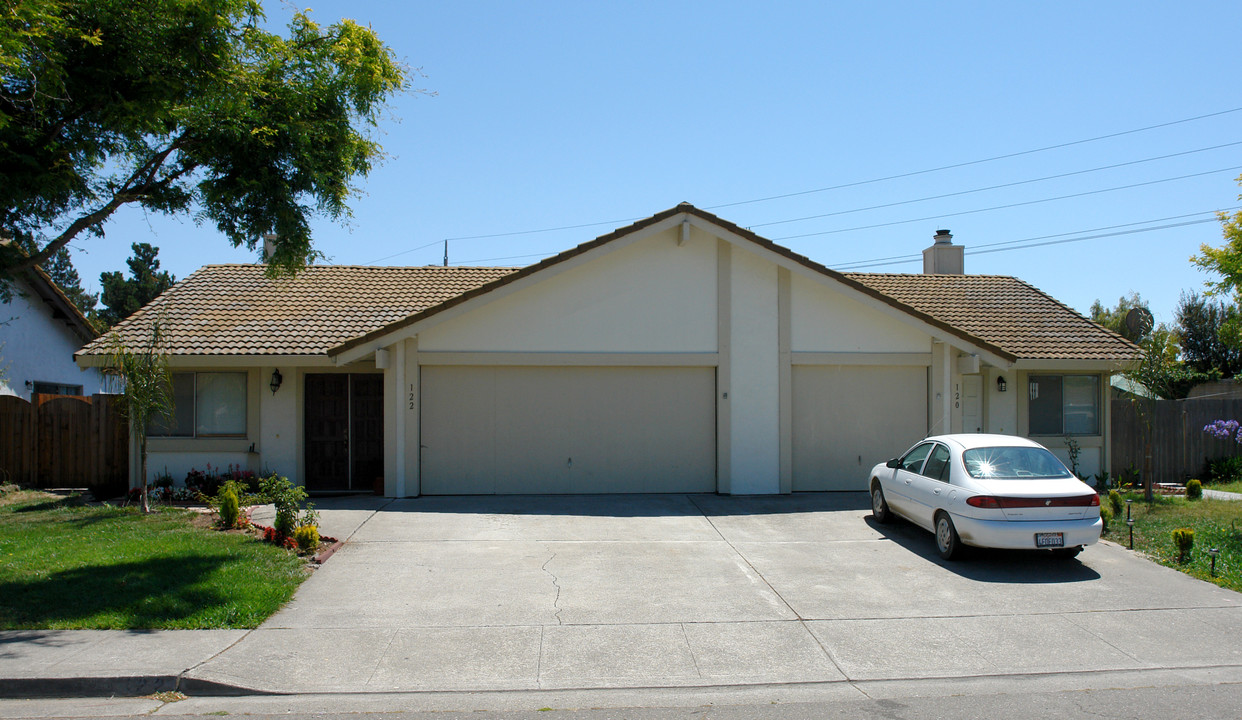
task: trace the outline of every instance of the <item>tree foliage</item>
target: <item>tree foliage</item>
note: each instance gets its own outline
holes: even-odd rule
[[[0,236],[31,235],[39,248],[27,257],[0,252],[0,272],[45,263],[80,234],[102,234],[102,225],[119,207],[131,203],[162,214],[194,212],[197,221],[213,223],[233,245],[253,248],[269,232],[279,236],[270,268],[294,270],[315,258],[308,222],[316,215],[345,220],[354,180],[370,170],[383,151],[371,136],[387,99],[407,86],[407,71],[371,29],[347,20],[323,28],[304,13],[294,14],[285,37],[262,29],[262,9],[256,0],[0,0],[0,178]]]
[[[1196,293],[1183,293],[1175,312],[1183,359],[1189,367],[1204,373],[1217,372],[1219,377],[1230,378],[1242,371],[1242,344],[1239,337],[1239,328],[1242,323],[1242,315],[1236,305],[1212,301]]]
[[[164,337],[164,322],[157,318],[145,332],[140,344],[136,346],[126,344],[115,331],[107,337],[108,355],[104,372],[120,379],[123,390],[122,414],[129,422],[131,435],[139,442],[140,466],[143,513],[148,512],[147,441],[148,429],[153,419],[170,415],[174,408],[174,397]]]
[[[105,307],[99,313],[99,320],[109,328],[120,322],[148,303],[175,283],[175,278],[166,271],[159,272],[158,248],[146,243],[135,243],[131,245],[133,254],[127,261],[129,272],[128,279],[119,271],[101,273],[100,279],[102,290],[101,298]]]
[[[1132,292],[1127,296],[1121,296],[1115,308],[1105,308],[1099,300],[1095,300],[1090,309],[1091,320],[1135,343],[1140,343],[1144,335],[1127,327],[1126,322],[1126,316],[1133,308],[1142,308],[1150,312],[1148,305],[1137,292]]]
[[[1223,247],[1217,248],[1204,244],[1200,246],[1200,254],[1191,257],[1191,262],[1206,272],[1217,274],[1220,279],[1210,279],[1205,282],[1209,295],[1229,297],[1235,301],[1242,297],[1242,210],[1232,214],[1222,212],[1217,215],[1222,224],[1222,232],[1225,242]],[[1237,181],[1242,184],[1242,175]]]

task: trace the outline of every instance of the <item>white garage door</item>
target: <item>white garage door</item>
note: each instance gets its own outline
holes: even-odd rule
[[[422,368],[421,483],[423,494],[698,492],[715,492],[715,368],[505,367],[426,366]]]
[[[874,464],[898,455],[927,433],[927,369],[923,367],[857,366],[794,366],[792,374],[793,447],[792,486],[794,491],[845,490],[866,490],[867,472]]]

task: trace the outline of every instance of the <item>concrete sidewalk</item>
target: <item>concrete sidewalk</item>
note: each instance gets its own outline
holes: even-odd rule
[[[454,691],[569,691],[600,688],[720,687],[1059,677],[1077,687],[1143,673],[1242,681],[1242,596],[1163,568],[1107,542],[1068,562],[1028,554],[984,552],[957,564],[939,561],[930,535],[905,523],[878,527],[870,522],[865,493],[761,498],[691,496],[500,498],[347,499],[321,503],[325,532],[350,542],[300,588],[293,601],[255,631],[0,632],[0,696],[139,694],[176,689],[191,695],[246,693],[384,693]]]

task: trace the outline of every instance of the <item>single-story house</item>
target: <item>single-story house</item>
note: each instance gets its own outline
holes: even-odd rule
[[[1068,435],[1081,447],[1080,473],[1108,470],[1109,376],[1138,352],[1136,347],[1017,278],[963,274],[963,251],[944,230],[924,253],[926,274],[841,273],[686,203],[523,268],[311,266],[293,278],[268,279],[262,265],[210,265],[192,274],[116,328],[135,338],[157,317],[164,317],[177,400],[176,420],[150,440],[150,469],[180,475],[193,467],[233,465],[282,473],[313,491],[373,490],[397,497],[438,494],[658,492],[785,493],[793,491],[859,490],[869,468],[929,434],[983,431],[1032,436],[1064,453]],[[103,351],[99,341],[77,353],[82,366],[100,363]]]
[[[100,335],[81,311],[43,270],[37,266],[17,273],[10,283],[10,300],[0,305],[0,395],[14,395],[30,401],[35,394],[92,395],[102,391],[105,379],[98,368],[77,366],[74,354]]]

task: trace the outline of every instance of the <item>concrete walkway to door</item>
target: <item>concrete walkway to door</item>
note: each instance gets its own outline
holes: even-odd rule
[[[285,610],[188,674],[190,678],[261,690],[291,692],[354,692],[694,686],[1090,673],[1095,671],[1201,673],[1242,681],[1242,596],[1157,566],[1113,544],[1099,544],[1070,561],[1013,552],[979,552],[963,562],[945,563],[935,556],[932,536],[905,523],[874,525],[862,493],[737,498],[708,495],[477,497],[337,500],[320,503],[325,530],[349,542],[305,583]]]

